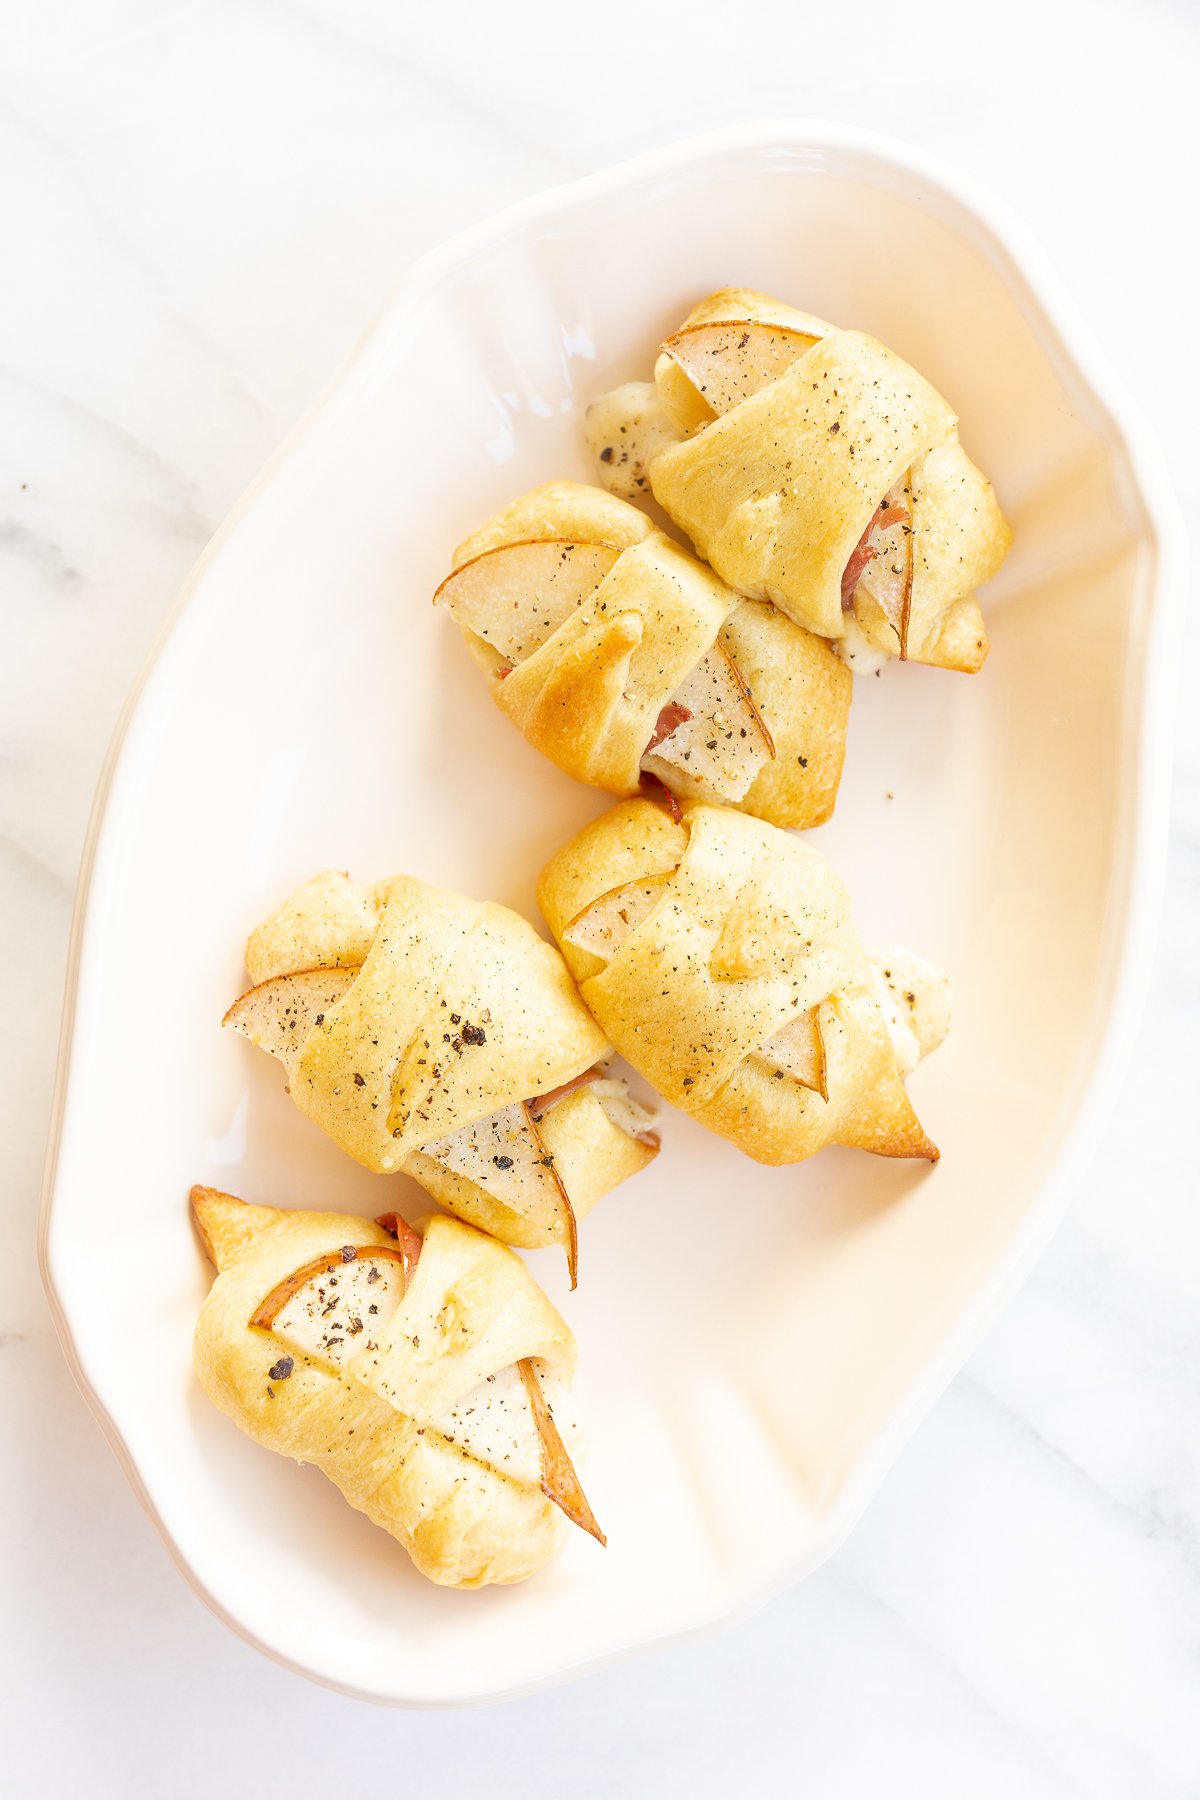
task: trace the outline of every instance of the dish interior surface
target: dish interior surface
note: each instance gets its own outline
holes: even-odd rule
[[[272,1653],[319,1677],[377,1698],[433,1702],[507,1692],[711,1620],[829,1553],[934,1391],[949,1379],[1000,1271],[1042,1221],[1048,1179],[1079,1105],[1115,991],[1129,903],[1144,665],[1154,604],[1155,539],[1120,437],[1008,252],[958,198],[888,159],[798,134],[590,186],[435,260],[407,285],[332,393],[210,557],[150,674],[126,736],[98,840],[86,915],[48,1254],[54,1289],[84,1376],[185,1570],[225,1616]],[[591,477],[580,433],[585,402],[620,380],[648,377],[656,346],[699,296],[722,284],[752,285],[883,339],[930,377],[959,413],[964,446],[994,482],[1016,536],[1009,563],[983,596],[993,653],[978,678],[900,665],[857,683],[838,814],[814,838],[846,879],[866,946],[906,944],[952,971],[955,1027],[910,1087],[943,1159],[934,1170],[837,1150],[794,1169],[762,1170],[665,1107],[657,1165],[605,1201],[582,1229],[578,1293],[550,1252],[529,1259],[577,1333],[590,1449],[584,1478],[609,1548],[576,1533],[556,1566],[524,1587],[465,1595],[434,1589],[318,1475],[260,1450],[206,1403],[191,1374],[191,1334],[209,1276],[186,1214],[189,1184],[208,1181],[254,1201],[419,1214],[429,1205],[415,1184],[357,1169],[289,1106],[278,1067],[218,1027],[242,979],[246,931],[299,881],[330,865],[369,880],[399,870],[511,904],[535,920],[534,879],[548,855],[609,802],[543,763],[494,708],[456,630],[429,602],[460,538],[504,501],[553,476]]]

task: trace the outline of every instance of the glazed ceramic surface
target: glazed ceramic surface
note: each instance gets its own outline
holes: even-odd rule
[[[1176,524],[1156,458],[1024,234],[968,184],[918,154],[846,129],[761,126],[685,145],[545,197],[459,239],[417,267],[349,366],[222,532],[196,572],[130,710],[102,785],[81,887],[44,1245],[48,1282],[76,1370],[182,1569],[232,1626],[289,1665],[345,1689],[393,1702],[459,1702],[519,1689],[718,1620],[816,1565],[843,1538],[901,1444],[1061,1215],[1088,1123],[1114,1094],[1151,943],[1166,787],[1164,672],[1178,580]],[[191,1330],[209,1278],[186,1213],[189,1184],[205,1180],[262,1203],[421,1212],[421,1190],[353,1167],[286,1102],[278,1068],[218,1027],[243,982],[240,951],[248,928],[298,881],[331,865],[367,880],[401,870],[511,904],[535,919],[534,878],[547,856],[607,802],[544,764],[494,709],[455,629],[429,602],[457,540],[505,500],[552,476],[589,477],[579,422],[586,401],[620,380],[648,375],[656,345],[699,295],[728,282],[760,288],[880,337],[927,374],[957,409],[965,448],[993,479],[1016,534],[1010,561],[984,595],[993,653],[979,678],[899,665],[857,684],[837,818],[813,837],[847,879],[867,946],[904,943],[951,969],[954,1032],[910,1086],[943,1160],[935,1170],[832,1151],[797,1169],[762,1170],[665,1108],[661,1158],[585,1222],[576,1295],[550,1254],[530,1261],[577,1331],[591,1443],[585,1481],[610,1545],[576,1534],[554,1569],[519,1589],[460,1595],[434,1589],[319,1476],[260,1450],[209,1407],[191,1375]]]

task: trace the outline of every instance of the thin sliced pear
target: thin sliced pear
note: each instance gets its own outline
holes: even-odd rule
[[[569,922],[562,934],[564,941],[603,958],[611,958],[626,938],[654,909],[671,878],[665,874],[642,881],[631,881],[603,894]]]
[[[795,329],[752,319],[738,321],[716,321],[687,326],[666,341],[660,348],[681,368],[709,406],[719,416],[778,379],[820,339]]]
[[[441,1164],[444,1168],[476,1184],[512,1211],[525,1216],[547,1201],[562,1224],[572,1287],[577,1283],[577,1245],[576,1222],[569,1196],[543,1141],[528,1102],[516,1102],[447,1136],[422,1145],[420,1152]]]
[[[221,1022],[282,1062],[290,1077],[303,1047],[352,985],[359,971],[352,969],[316,969],[275,977],[245,992],[230,1008]]]
[[[652,740],[641,766],[665,782],[680,775],[706,792],[705,797],[733,800],[742,798],[765,763],[775,757],[774,742],[731,656],[718,640],[692,670],[672,698],[671,705],[680,709],[680,721],[659,743]]]
[[[828,1101],[826,1056],[819,1018],[819,1007],[815,1007],[792,1020],[763,1045],[758,1054],[762,1060]]]
[[[519,664],[541,646],[599,586],[622,552],[612,545],[555,538],[527,540],[487,550],[453,572],[437,591],[433,602],[445,605],[459,625],[484,640],[510,665]]]
[[[306,1356],[328,1364],[339,1365],[373,1342],[373,1334],[386,1324],[403,1300],[409,1264],[401,1248],[345,1245],[324,1254],[290,1274],[263,1299],[248,1322],[253,1327],[269,1330]]]
[[[568,1453],[548,1407],[537,1372],[530,1359],[522,1359],[517,1365],[526,1389],[532,1414],[541,1442],[541,1488],[547,1499],[559,1507],[571,1521],[592,1535],[602,1546],[606,1545],[606,1538],[595,1518]]]
[[[490,1374],[428,1423],[461,1452],[511,1478],[541,1485],[542,1441],[534,1422],[525,1383],[516,1364],[511,1363]],[[554,1395],[561,1405],[565,1396]]]
[[[843,595],[849,589],[850,599],[864,624],[870,624],[869,607],[876,607],[898,637],[900,659],[906,658],[914,568],[914,542],[911,479],[909,475],[886,495],[849,562],[844,576]]]

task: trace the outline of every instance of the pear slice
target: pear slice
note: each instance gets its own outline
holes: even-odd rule
[[[383,1328],[403,1300],[410,1263],[402,1248],[348,1245],[331,1250],[299,1268],[277,1285],[257,1307],[249,1322],[252,1327],[271,1331],[305,1355],[328,1364],[340,1365],[373,1341],[373,1333]]]
[[[595,1518],[546,1401],[537,1372],[531,1359],[522,1359],[517,1366],[526,1389],[532,1414],[541,1442],[541,1488],[547,1499],[559,1507],[572,1522],[592,1535],[602,1546],[606,1545],[606,1538]]]
[[[612,545],[555,538],[528,540],[489,549],[454,571],[438,589],[433,603],[445,605],[461,627],[484,640],[511,666],[521,662],[542,645],[598,587],[623,552]]]
[[[538,1203],[549,1201],[563,1228],[572,1288],[577,1283],[577,1243],[576,1222],[569,1196],[548,1152],[528,1102],[514,1102],[500,1110],[439,1139],[421,1145],[421,1154],[438,1162],[449,1171],[475,1183],[502,1204],[520,1215],[529,1214]]]
[[[886,642],[888,626],[896,636],[901,660],[907,657],[908,637],[914,568],[914,541],[911,473],[886,494],[848,563],[843,576],[843,606],[852,606],[871,638],[878,640],[882,623]]]
[[[681,369],[718,417],[779,378],[820,339],[793,328],[751,319],[738,321],[712,321],[684,327],[660,347]]]
[[[449,1443],[467,1455],[513,1479],[541,1486],[542,1442],[534,1422],[524,1381],[516,1363],[511,1363],[489,1375],[443,1411],[432,1416],[428,1423]]]
[[[350,988],[357,976],[357,969],[328,968],[309,970],[272,978],[248,990],[230,1008],[221,1022],[282,1062],[290,1077],[303,1047]]]
[[[575,1523],[605,1543],[549,1407],[550,1393],[561,1410],[569,1398],[565,1387],[549,1371],[536,1369],[533,1359],[524,1359],[496,1371],[428,1422],[447,1443],[514,1480],[533,1482]]]
[[[676,708],[680,718],[660,741],[656,732],[642,759],[641,768],[667,782],[682,777],[709,798],[742,799],[763,765],[775,756],[774,742],[730,654],[718,640],[679,686],[665,714]]]
[[[819,1094],[823,1100],[828,1101],[826,1058],[819,1018],[819,1006],[795,1017],[761,1047],[757,1056],[774,1069],[792,1078],[803,1087]]]
[[[603,894],[568,923],[562,933],[563,940],[578,948],[607,959],[612,957],[625,939],[653,910],[671,879],[669,873],[641,881],[631,881]]]

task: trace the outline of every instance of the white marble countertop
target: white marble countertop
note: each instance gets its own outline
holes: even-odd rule
[[[62,1362],[36,1274],[33,1240],[75,871],[95,778],[124,695],[188,565],[415,254],[506,201],[707,125],[788,112],[862,123],[911,139],[960,163],[1014,203],[1040,236],[1164,440],[1191,525],[1200,521],[1195,310],[1200,258],[1194,226],[1200,13],[1185,0],[1017,0],[999,16],[944,0],[814,11],[776,0],[723,21],[651,0],[616,15],[516,1],[414,9],[377,0],[43,0],[7,14],[0,71],[0,380],[5,425],[0,453],[0,877],[15,1004],[0,1066],[4,1282],[0,1310],[3,1767],[14,1794],[236,1796],[299,1780],[302,1792],[346,1792],[348,1776],[423,1793],[715,1796],[726,1791],[852,1797],[1195,1800],[1200,1782],[1200,1215],[1194,1160],[1200,972],[1200,729],[1190,692],[1183,705],[1166,911],[1149,1008],[1124,1096],[1051,1253],[904,1454],[854,1538],[825,1570],[745,1624],[546,1694],[464,1714],[390,1714],[326,1693],[269,1664],[229,1634],[185,1588],[143,1515]]]

